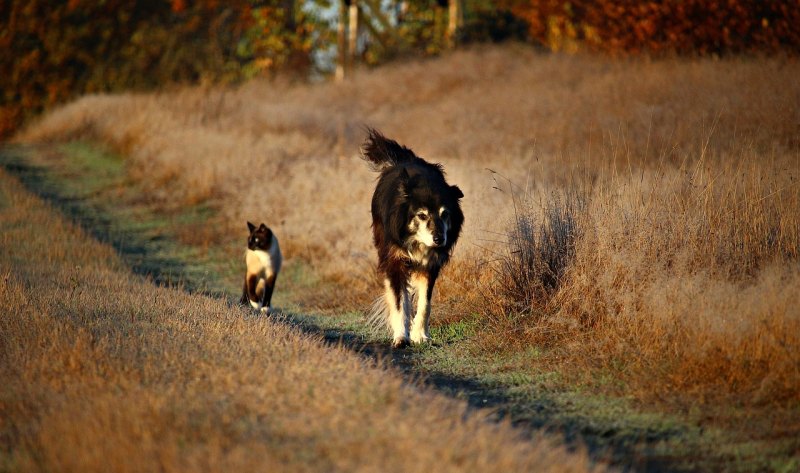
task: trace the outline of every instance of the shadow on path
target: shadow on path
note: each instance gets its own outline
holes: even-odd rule
[[[567,418],[562,414],[557,416],[559,407],[556,403],[544,396],[534,402],[526,401],[523,406],[511,396],[507,389],[487,385],[477,380],[420,369],[419,354],[412,349],[393,350],[388,341],[376,342],[366,340],[360,335],[352,331],[328,329],[313,324],[290,313],[284,313],[278,318],[308,334],[320,337],[330,346],[342,346],[386,367],[399,370],[408,382],[431,388],[450,397],[466,401],[472,409],[490,409],[495,420],[510,419],[512,423],[521,433],[530,438],[539,433],[543,432],[561,437],[571,449],[586,447],[592,458],[625,471],[670,472],[698,471],[693,468],[680,468],[668,458],[657,458],[643,453],[649,450],[641,446],[680,437],[686,433],[680,427],[670,431],[660,429],[627,429],[624,434],[612,427],[588,422],[582,417]]]

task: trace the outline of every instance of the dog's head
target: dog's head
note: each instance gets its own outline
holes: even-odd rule
[[[464,218],[461,210],[459,201],[463,196],[462,191],[456,186],[447,185],[444,181],[435,183],[409,176],[406,172],[403,177],[402,192],[404,197],[406,210],[404,224],[407,231],[408,240],[432,248],[450,248],[458,238]]]
[[[256,250],[268,251],[272,241],[272,232],[263,222],[257,227],[248,220],[247,224],[250,234],[248,240],[248,249],[255,251]]]

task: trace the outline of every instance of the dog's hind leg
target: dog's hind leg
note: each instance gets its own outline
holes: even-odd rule
[[[386,303],[389,313],[389,321],[393,334],[392,348],[403,348],[409,344],[408,331],[408,306],[409,304],[407,292],[403,284],[399,286],[388,278],[385,281],[385,293]]]
[[[419,344],[431,341],[429,329],[429,320],[431,307],[430,303],[430,299],[432,295],[433,283],[432,279],[426,274],[420,273],[414,273],[410,280],[412,286],[416,294],[417,303],[416,308],[416,312],[411,325],[410,338],[411,342]]]

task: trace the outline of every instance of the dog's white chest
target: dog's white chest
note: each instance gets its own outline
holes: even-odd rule
[[[432,250],[428,247],[424,245],[420,245],[408,250],[408,255],[411,260],[415,263],[423,266],[427,266],[432,254]]]

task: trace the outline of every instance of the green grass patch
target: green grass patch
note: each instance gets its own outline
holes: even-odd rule
[[[189,245],[180,243],[181,235],[195,227],[213,224],[217,211],[207,204],[188,206],[168,212],[149,204],[135,184],[129,181],[124,158],[92,144],[83,142],[71,142],[53,147],[44,148],[6,147],[0,154],[0,163],[17,175],[28,188],[43,196],[70,218],[79,222],[96,238],[115,247],[132,270],[161,284],[181,286],[193,291],[231,296],[239,289],[230,256],[244,242],[220,241],[213,245]]]
[[[433,339],[440,343],[453,343],[465,340],[474,336],[476,332],[478,324],[477,319],[477,315],[473,314],[470,318],[450,323],[431,327],[431,335]]]

